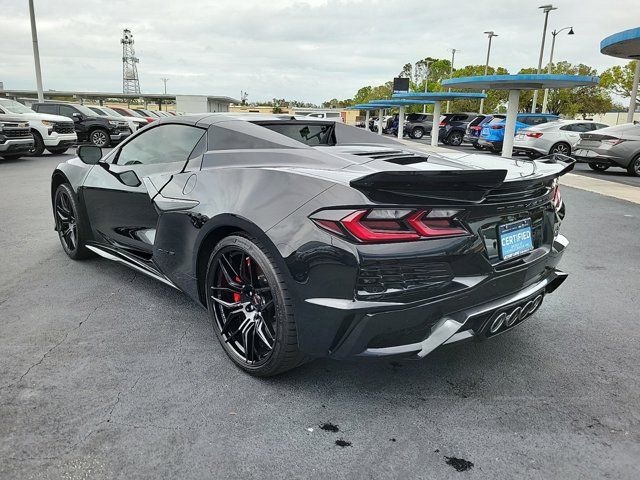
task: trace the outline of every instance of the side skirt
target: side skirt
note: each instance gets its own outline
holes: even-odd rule
[[[125,265],[148,276],[157,280],[178,290],[180,289],[165,276],[158,272],[150,269],[144,265],[118,252],[108,250],[98,246],[92,245],[86,245],[86,248],[92,251],[102,257]]]

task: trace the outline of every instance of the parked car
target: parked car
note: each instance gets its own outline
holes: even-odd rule
[[[490,114],[486,115],[482,114],[472,120],[468,125],[465,132],[464,141],[470,143],[475,149],[482,150],[485,148],[477,143],[478,142],[483,125],[491,120],[496,117],[504,119],[506,116],[502,114]]]
[[[483,124],[478,142],[479,145],[495,153],[501,152],[504,139],[504,131],[507,119],[495,117],[488,122]],[[549,114],[527,113],[521,113],[517,115],[515,129],[516,134],[520,129],[559,120],[558,115]]]
[[[144,115],[131,109],[126,108],[122,107],[112,107],[115,111],[126,117],[133,117],[146,119],[147,123],[151,123],[157,120],[157,118]]]
[[[406,116],[404,126],[404,135],[407,135],[415,139],[421,139],[426,133],[430,134],[433,124],[433,114],[411,113]]]
[[[119,112],[109,107],[91,106],[89,108],[95,112],[99,115],[104,116],[114,117],[122,120],[127,122],[132,133],[148,124],[147,120],[140,117],[128,116],[124,116]]]
[[[108,147],[116,144],[128,137],[131,133],[129,129],[129,125],[126,121],[113,117],[106,117],[98,115],[92,110],[86,106],[59,102],[47,102],[45,103],[34,103],[31,108],[37,112],[53,114],[71,118],[74,122],[75,129],[77,136],[79,142],[90,142],[99,147]]]
[[[392,128],[393,115],[384,115],[383,118],[383,127],[382,129],[383,133],[390,133]],[[374,117],[370,123],[372,125],[371,130],[377,134],[378,128],[378,117]]]
[[[566,155],[571,155],[577,143],[579,142],[581,133],[602,129],[607,127],[607,125],[591,121],[577,120],[559,120],[554,122],[545,123],[530,127],[520,129],[516,135],[514,141],[514,152],[522,152],[533,158],[537,156],[558,153]]]
[[[0,118],[0,157],[7,159],[14,159],[28,155],[33,148],[34,142],[30,127],[28,121],[17,116],[2,115]]]
[[[22,104],[16,101],[6,98],[0,98],[0,119],[11,116],[28,122],[33,138],[33,146],[31,151],[31,155],[39,156],[43,154],[45,149],[53,154],[59,154],[63,153],[70,147],[74,146],[77,142],[77,138],[73,122],[63,116],[38,113]]]
[[[478,114],[476,113],[450,113],[442,115],[439,125],[439,138],[442,143],[453,146],[458,146],[462,144],[467,126]]]
[[[604,171],[611,167],[625,168],[629,174],[640,177],[640,123],[634,122],[600,129],[596,132],[581,133],[579,141],[575,148],[573,156],[580,162],[588,163],[593,170]]]
[[[124,264],[180,290],[207,309],[220,344],[235,366],[253,375],[269,376],[294,368],[310,358],[399,355],[423,357],[443,344],[494,337],[522,323],[567,277],[556,268],[568,243],[558,230],[565,213],[557,178],[572,168],[574,162],[520,162],[503,158],[499,169],[463,158],[453,159],[408,148],[406,144],[337,122],[250,115],[202,115],[159,120],[105,155],[96,146],[79,146],[77,158],[58,165],[51,178],[53,213],[62,248],[70,258],[78,260],[96,254]]]
[[[155,119],[161,118],[156,113],[150,110],[142,109],[132,109],[133,111],[138,113],[143,116]]]

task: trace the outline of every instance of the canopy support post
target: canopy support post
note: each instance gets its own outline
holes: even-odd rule
[[[370,112],[369,110],[365,110],[365,130],[368,130],[369,128],[369,122]]]
[[[378,135],[382,135],[383,127],[382,123],[383,119],[383,115],[384,109],[382,108],[380,108],[378,112],[379,112],[378,125]]]
[[[636,100],[638,92],[638,86],[640,78],[640,58],[636,62],[635,71],[632,86],[632,91],[631,91],[629,108],[627,116],[627,123],[632,123],[634,119],[634,115],[636,106]]]
[[[398,127],[397,136],[399,140],[402,140],[404,136],[404,121],[405,107],[401,105],[399,108]]]
[[[441,101],[435,101],[434,104],[433,121],[431,135],[431,147],[438,147],[439,132],[439,128],[441,111]]]
[[[515,133],[516,120],[518,111],[520,91],[518,90],[510,90],[509,92],[505,126],[504,133],[504,137],[502,151],[502,157],[507,158],[511,158],[512,156]]]

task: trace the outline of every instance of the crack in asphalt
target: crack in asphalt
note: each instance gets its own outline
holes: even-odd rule
[[[0,387],[1,390],[17,385],[36,367],[43,363],[44,360],[56,349],[65,342],[71,333],[77,331],[96,311],[104,306],[112,295],[120,292],[126,285],[121,285],[116,291],[111,293],[108,297],[104,299],[91,311],[87,314],[83,320],[79,322],[77,326],[66,331],[63,338],[57,343],[47,350],[38,361],[29,366],[27,370],[13,383]],[[134,271],[130,280],[125,283],[129,284],[133,282],[137,276],[137,272]]]

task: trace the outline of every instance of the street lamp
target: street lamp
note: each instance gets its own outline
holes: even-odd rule
[[[541,72],[544,50],[547,26],[548,22],[548,16],[550,11],[558,9],[550,4],[538,7],[544,11],[545,17],[543,31],[541,46],[538,65],[537,70],[537,74],[540,74]],[[536,112],[536,107],[538,94],[538,90],[534,90],[533,98],[532,103],[532,108],[531,112],[534,113]]]
[[[574,35],[573,26],[569,27],[565,27],[559,30],[554,30],[552,33],[553,38],[552,39],[552,43],[547,71],[548,75],[552,73],[552,68],[553,58],[556,36],[563,31],[569,30],[568,35]],[[547,113],[547,106],[549,89],[545,89],[544,94],[542,108],[542,113]]]
[[[452,54],[450,69],[450,77],[448,78],[452,78],[453,72],[454,66],[453,68],[455,57],[455,53],[460,50],[452,49],[451,48]],[[450,113],[450,101],[447,101],[446,108],[446,113]],[[451,88],[449,88],[447,92],[451,92]],[[434,118],[434,122],[439,121]]]
[[[40,103],[44,101],[40,61],[39,50],[35,17],[33,0],[29,0],[30,25],[31,25],[32,40],[34,57],[35,68],[38,100]]]
[[[490,53],[491,48],[492,38],[499,36],[492,31],[485,31],[484,34],[488,35],[488,46],[484,74],[486,76],[488,72]],[[479,113],[482,114],[484,106],[484,98],[481,98],[480,102],[480,106]],[[481,91],[484,95],[485,90]]]

